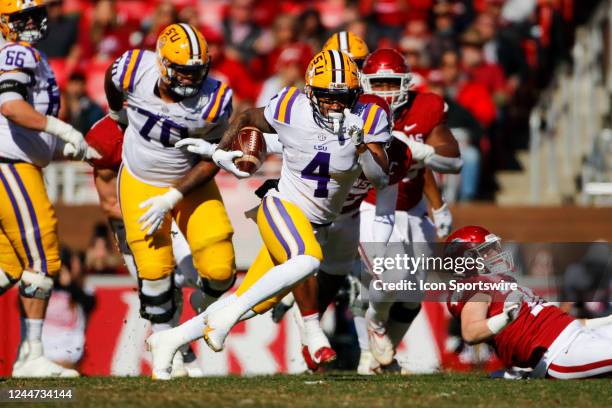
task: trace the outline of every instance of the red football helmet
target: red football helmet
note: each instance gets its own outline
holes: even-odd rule
[[[482,227],[476,226],[466,226],[455,231],[447,237],[445,252],[446,256],[457,257],[470,257],[476,259],[480,258],[485,267],[477,271],[479,273],[507,273],[512,271],[514,267],[512,255],[509,251],[505,251],[502,247],[501,242],[501,238]]]
[[[369,55],[365,60],[362,71],[362,85],[364,92],[374,94],[383,98],[388,102],[392,110],[394,110],[406,102],[408,98],[408,92],[411,86],[412,78],[409,67],[404,58],[400,53],[393,49],[378,49]],[[398,89],[392,90],[373,90],[372,85],[372,81],[383,80],[397,80],[399,85]]]

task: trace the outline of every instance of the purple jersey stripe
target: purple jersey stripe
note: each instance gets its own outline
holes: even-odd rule
[[[375,117],[369,130],[369,134],[375,134],[376,129],[381,116],[383,111],[383,109],[379,108],[376,113],[375,116]]]
[[[25,230],[22,218],[15,198],[5,177],[1,169],[0,171],[0,179],[2,182],[11,202],[19,227],[22,244],[25,250],[28,261],[28,266],[33,268],[33,260],[29,248],[25,234]]]
[[[129,64],[130,61],[133,53],[133,50],[130,50],[125,60],[119,82],[120,86],[120,88],[122,88]]]
[[[28,193],[20,176],[16,169],[14,164],[10,164],[9,167],[13,175],[17,181],[18,185],[25,200],[27,205],[31,220],[33,224],[36,244],[40,257],[41,257],[42,271],[44,274],[48,274],[47,263],[46,257],[42,243],[39,225],[33,205]]]
[[[298,253],[295,255],[303,255],[305,252],[305,246],[304,242],[299,233],[296,227],[284,206],[281,200],[275,197],[273,197],[274,202],[278,210],[298,245]]]
[[[366,109],[363,111],[361,116],[363,121],[364,121],[364,125],[367,120],[367,118],[373,106],[373,104],[368,104],[367,106],[366,104]]]
[[[296,89],[292,96],[291,97],[287,105],[285,116],[285,121],[288,125],[290,122],[291,118],[292,106],[295,101],[300,93],[300,91]]]
[[[207,118],[214,106],[218,93],[219,93],[222,86],[221,82],[217,82],[217,87],[211,97],[209,101],[209,104],[207,108],[202,116],[202,118]]]
[[[144,53],[144,51],[140,50],[138,50],[138,55],[131,74],[130,79],[128,90],[129,92],[133,92],[135,75],[138,68],[140,62]]]
[[[280,112],[280,108],[284,98],[289,91],[290,89],[290,87],[286,87],[282,92],[279,97],[278,100],[274,116],[274,119],[277,120],[279,119]]]
[[[287,255],[288,260],[291,256],[290,249],[287,243],[281,234],[272,217],[268,208],[269,198],[265,198],[262,203],[264,211],[264,214],[268,223],[272,229],[276,237],[284,248]]]

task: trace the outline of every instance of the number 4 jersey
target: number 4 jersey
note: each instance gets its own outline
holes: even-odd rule
[[[35,110],[44,115],[57,116],[60,102],[60,93],[53,73],[44,56],[30,45],[24,42],[15,43],[11,42],[3,45],[0,51],[0,105],[9,101],[22,99],[31,104]],[[52,159],[56,144],[56,138],[50,134],[24,128],[8,121],[4,116],[0,116],[0,136],[3,140],[0,144],[0,158],[28,162],[40,167],[46,166]]]
[[[272,193],[283,199],[293,203],[299,207],[310,221],[317,224],[326,224],[332,222],[341,209],[353,184],[362,171],[358,161],[358,154],[354,145],[343,128],[338,135],[321,127],[315,121],[310,100],[295,87],[287,87],[271,100],[264,110],[265,119],[277,132],[279,141],[283,147],[283,161],[278,191]],[[364,139],[366,143],[377,142],[386,143],[390,139],[387,116],[383,109],[374,104],[358,104],[353,109],[353,113],[360,116],[364,123]]]
[[[227,121],[232,111],[232,90],[225,84],[209,77],[205,79],[198,94],[176,103],[166,103],[160,97],[157,88],[160,77],[156,54],[154,52],[135,49],[127,52],[114,62],[112,69],[112,79],[116,88],[124,93],[127,101],[128,126],[125,133],[122,158],[124,164],[133,176],[149,184],[159,186],[168,186],[183,176],[200,160],[199,156],[175,148],[174,144],[183,138],[194,137],[212,141],[220,139],[227,125]]]

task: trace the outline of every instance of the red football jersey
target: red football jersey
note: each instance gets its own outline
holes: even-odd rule
[[[553,342],[559,335],[575,319],[554,305],[534,295],[530,289],[519,286],[518,290],[522,296],[523,302],[517,318],[496,335],[490,342],[502,362],[507,366],[534,367]],[[490,295],[492,299],[487,312],[487,318],[502,313],[505,299],[511,294],[516,295],[516,291],[482,290],[453,292],[447,302],[448,311],[454,316],[460,318],[464,306],[472,297],[478,293]],[[460,281],[465,283],[482,282],[495,284],[501,282],[514,282],[513,278],[508,275],[498,274],[500,275],[480,275]]]
[[[395,113],[393,130],[402,132],[419,142],[426,142],[432,130],[437,126],[444,123],[446,119],[446,105],[443,99],[436,94],[411,92],[407,103],[401,106]],[[413,163],[411,158],[403,167],[404,172],[401,176],[396,210],[405,211],[409,210],[419,203],[423,194],[425,169]],[[365,200],[373,205],[376,201],[376,191],[371,188]],[[397,143],[391,149],[406,149],[406,145],[393,138]]]
[[[94,167],[100,169],[111,169],[118,170],[121,164],[122,150],[124,131],[119,124],[107,115],[92,126],[85,136],[87,143],[98,151],[103,158],[91,161]]]

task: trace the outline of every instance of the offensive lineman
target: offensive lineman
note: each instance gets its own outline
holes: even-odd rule
[[[78,371],[61,367],[45,357],[42,349],[41,336],[46,309],[53,285],[53,277],[61,270],[55,211],[46,193],[41,169],[47,165],[55,155],[79,159],[90,159],[100,156],[88,146],[80,132],[56,118],[59,109],[60,93],[53,73],[45,57],[31,45],[44,37],[47,27],[47,13],[43,0],[18,1],[0,0],[0,29],[3,38],[0,53],[0,131],[2,138],[0,152],[0,296],[18,282],[24,327],[22,342],[13,369],[13,377],[78,377]]]
[[[172,24],[164,29],[158,39],[156,52],[135,49],[124,53],[106,72],[105,89],[112,116],[120,121],[125,101],[128,126],[124,138],[121,168],[118,183],[119,200],[128,243],[137,266],[142,317],[151,321],[154,332],[169,329],[177,308],[174,292],[173,271],[175,267],[172,244],[170,218],[174,220],[188,242],[193,258],[193,263],[201,277],[202,289],[206,294],[204,308],[219,297],[232,286],[235,278],[234,252],[231,240],[233,230],[217,187],[213,179],[219,168],[215,164],[176,146],[176,142],[189,137],[202,138],[212,141],[219,140],[226,128],[232,111],[232,91],[226,84],[208,77],[210,62],[204,37],[193,27],[187,24]]]
[[[205,313],[170,331],[156,333],[147,340],[153,355],[154,378],[168,379],[168,368],[173,352],[182,344],[203,337],[214,351],[221,350],[229,330],[241,319],[246,319],[271,307],[296,284],[315,273],[320,265],[328,227],[341,209],[351,186],[362,170],[377,186],[386,184],[387,158],[382,145],[390,139],[386,114],[379,106],[356,104],[361,91],[356,64],[349,56],[339,51],[329,50],[317,54],[310,63],[306,75],[306,86],[303,93],[292,87],[286,88],[264,108],[248,110],[234,120],[219,146],[213,153],[215,163],[240,177],[245,177],[249,174],[239,171],[231,161],[242,153],[222,150],[229,146],[239,130],[245,126],[253,126],[265,133],[277,133],[283,148],[283,164],[278,190],[271,189],[264,198],[257,214],[257,221],[264,245],[236,293],[213,304]],[[201,152],[210,151],[209,147],[200,149],[201,143],[193,143],[189,150]]]

